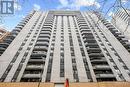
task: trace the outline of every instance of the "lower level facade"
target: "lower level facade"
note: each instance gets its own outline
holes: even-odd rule
[[[95,82],[91,83],[87,82],[89,83],[69,83],[68,87],[130,87],[130,83],[128,82]],[[35,82],[31,83],[33,82],[27,82],[29,83],[25,82],[19,83],[14,82],[16,83],[10,82],[12,83],[8,83],[2,82],[4,83],[0,83],[0,87],[66,87],[65,84],[59,83],[45,83],[39,82],[41,83]]]

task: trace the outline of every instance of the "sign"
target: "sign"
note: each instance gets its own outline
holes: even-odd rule
[[[0,14],[14,14],[14,1],[0,1]]]

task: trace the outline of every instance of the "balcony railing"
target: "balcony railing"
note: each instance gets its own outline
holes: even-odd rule
[[[112,74],[96,74],[96,78],[114,78],[116,77]]]
[[[26,70],[42,70],[43,68],[43,66],[39,65],[41,66],[33,65],[28,65],[26,68]]]
[[[41,74],[23,74],[23,77],[21,78],[40,78]]]

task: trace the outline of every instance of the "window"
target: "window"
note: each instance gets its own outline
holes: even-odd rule
[[[122,59],[117,59],[121,62],[123,62]]]
[[[74,59],[72,59],[72,63],[76,63],[76,60]]]
[[[31,48],[32,47],[28,47],[27,50],[29,51]]]
[[[50,56],[53,56],[53,53],[50,53]]]
[[[25,52],[24,57],[27,57],[28,53],[29,52]]]
[[[28,44],[31,46],[33,43]]]
[[[36,38],[36,36],[33,36],[33,38]]]
[[[21,46],[24,46],[25,44],[26,43],[22,43]]]
[[[34,41],[34,39],[30,40],[33,41]]]
[[[24,48],[22,47],[20,47],[19,50],[20,51]]]
[[[118,67],[116,66],[112,66],[115,68],[113,69],[118,69]]]
[[[128,67],[127,66],[123,66],[124,69],[128,70]]]

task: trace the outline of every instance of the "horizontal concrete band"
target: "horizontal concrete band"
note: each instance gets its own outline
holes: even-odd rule
[[[93,82],[91,83],[69,83],[69,87],[130,87],[130,82],[96,82],[98,83]],[[30,82],[24,82],[16,83],[18,82],[12,83],[8,83],[2,82],[4,83],[0,83],[0,87],[65,87],[64,84],[58,83],[44,83]]]

